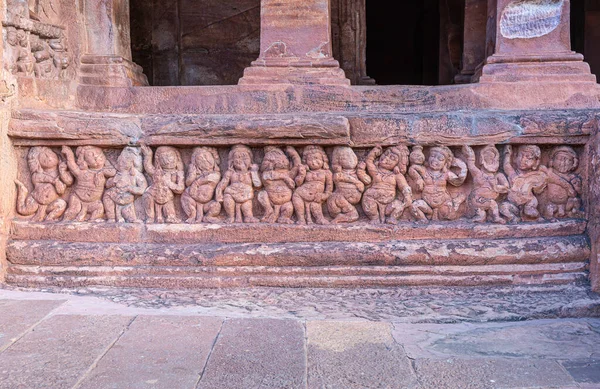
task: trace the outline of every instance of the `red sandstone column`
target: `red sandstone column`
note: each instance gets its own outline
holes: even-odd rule
[[[486,48],[487,10],[488,0],[465,0],[464,27],[463,50],[461,72],[455,78],[455,83],[459,84],[470,83],[473,76],[476,72],[477,68],[485,61]]]
[[[489,5],[492,18],[492,27],[488,31],[495,35],[494,53],[487,59],[479,82],[551,81],[570,82],[595,82],[595,76],[591,75],[589,65],[583,61],[583,56],[571,51],[570,36],[570,0],[490,0]],[[494,41],[489,36],[487,41]]]
[[[81,58],[80,75],[80,84],[99,86],[119,86],[124,87],[149,84],[140,67],[131,61],[131,53],[129,11],[129,0],[83,0],[83,11],[87,36],[87,51]]]
[[[330,0],[261,0],[261,51],[258,59],[252,63],[251,67],[247,68],[239,82],[240,85],[255,84],[303,84],[346,85],[350,84],[339,64],[332,56]]]

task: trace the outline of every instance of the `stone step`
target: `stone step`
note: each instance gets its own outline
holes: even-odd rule
[[[305,266],[312,267],[335,266],[434,266],[456,265],[460,266],[586,262],[590,256],[589,240],[586,235],[567,236],[527,238],[448,240],[409,240],[366,243],[358,242],[252,243],[185,244],[143,243],[66,242],[43,240],[14,240],[9,242],[7,248],[7,260],[14,265],[59,266]]]
[[[426,225],[414,223],[402,223],[398,225],[365,224],[313,226],[271,224],[169,224],[83,223],[34,223],[17,219],[12,223],[11,238],[15,240],[51,240],[61,242],[149,243],[187,244],[200,243],[250,243],[259,242],[267,244],[275,243],[312,242],[385,242],[397,240],[415,240],[438,239],[450,240],[471,239],[495,239],[528,237],[532,238],[541,237],[579,235],[585,232],[587,225],[586,220],[570,219],[547,223],[524,223],[512,225],[488,224],[476,224],[466,221],[431,223]]]
[[[39,275],[29,275],[13,274],[10,269],[5,279],[7,283],[22,287],[54,287],[73,288],[99,286],[145,288],[184,289],[261,286],[266,287],[386,287],[413,286],[470,286],[515,285],[550,285],[580,283],[586,283],[588,276],[586,272],[570,272],[551,274],[509,274],[435,275],[412,275],[350,276],[330,275],[326,274],[309,276],[283,275],[215,276],[188,276],[122,275],[68,276],[51,274]]]

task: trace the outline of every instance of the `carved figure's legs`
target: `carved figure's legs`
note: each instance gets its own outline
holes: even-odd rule
[[[387,206],[385,213],[387,217],[385,221],[388,224],[397,224],[401,217],[406,205],[403,201],[395,200]]]
[[[358,212],[354,206],[345,198],[343,194],[339,193],[333,193],[329,198],[327,204],[329,213],[333,218],[332,223],[338,224],[339,223],[349,223],[358,220],[359,216]]]
[[[83,211],[83,217],[84,219],[87,212],[84,208],[82,203],[76,194],[71,194],[68,207],[64,215],[64,221],[71,221],[77,219],[79,222]]]
[[[221,204],[218,202],[213,200],[203,206],[205,212],[204,221],[208,223],[219,223],[220,221],[218,217],[221,211]]]
[[[118,207],[117,212],[118,216],[121,216],[119,222],[121,222],[125,221],[129,223],[135,223],[139,222],[136,215],[134,203],[132,203],[127,205]]]
[[[574,217],[580,218],[585,216],[583,212],[581,210],[581,201],[579,198],[573,197],[574,198],[569,198],[566,205],[566,212],[567,210],[569,216]]]
[[[277,217],[277,213],[272,205],[266,190],[263,190],[258,193],[258,201],[261,205],[265,212],[263,217],[260,221],[267,223],[274,223]]]
[[[21,182],[15,179],[15,183],[17,187],[17,211],[20,215],[27,216],[32,215],[38,211],[39,205],[29,194],[27,187]],[[43,217],[41,220],[34,220],[37,221],[43,221]],[[37,215],[34,219],[38,219]]]
[[[310,204],[309,202],[310,212],[314,217],[317,224],[324,225],[329,224],[329,221],[324,217],[323,212],[322,205],[321,203],[311,202]]]
[[[154,210],[156,218],[157,219],[155,219],[157,223],[164,223],[163,205],[159,204],[155,202],[154,205]]]
[[[504,201],[500,206],[500,212],[503,216],[507,218],[509,223],[515,223],[520,221],[519,210],[519,208],[515,205],[507,201]]]
[[[146,192],[142,197],[142,201],[144,209],[146,216],[146,222],[149,223],[153,223],[156,221],[155,204],[153,197],[150,193]]]
[[[226,222],[229,223],[233,223],[235,222],[236,214],[236,204],[232,196],[228,194],[225,194],[223,200],[223,205],[225,209],[226,215],[227,213],[227,218]]]
[[[167,224],[168,223],[179,223],[180,221],[176,214],[175,205],[173,199],[162,206],[162,210],[165,216]]]
[[[103,221],[104,219],[104,207],[102,201],[98,200],[89,204],[84,204],[84,208],[86,208],[86,213],[89,212],[91,213],[89,220],[90,221]],[[84,213],[84,220],[86,215]]]
[[[558,209],[557,205],[552,203],[548,203],[544,209],[544,217],[547,219],[553,219],[558,210]]]
[[[120,208],[115,203],[110,197],[105,195],[104,197],[103,195],[103,202],[104,208],[106,215],[107,220],[113,222],[118,222],[119,217],[121,217],[120,212],[118,208]]]
[[[294,209],[298,220],[297,221],[298,224],[305,224],[307,223],[305,215],[305,206],[304,201],[301,197],[296,194],[294,194],[292,200]]]
[[[287,224],[293,224],[292,215],[293,215],[294,209],[292,202],[287,202],[280,207],[279,215],[280,215],[277,221],[278,223]]]
[[[186,190],[181,196],[181,204],[184,211],[187,217],[186,223],[190,223],[201,222],[202,218],[202,214],[198,219],[197,215],[198,211],[202,212],[202,205],[197,203],[188,193]]]
[[[376,200],[370,197],[364,196],[362,202],[363,210],[368,217],[372,223],[377,223],[381,222],[379,212],[379,206]]]
[[[538,206],[538,201],[537,199],[534,195],[531,200],[527,203],[525,205],[523,210],[523,214],[529,219],[535,220],[539,219],[540,215],[540,214],[537,208]]]
[[[49,221],[55,221],[59,219],[64,213],[68,204],[62,199],[57,199],[57,200],[51,203],[48,207],[48,215],[46,216],[46,220]]]
[[[416,218],[418,222],[428,222],[428,216],[433,216],[434,211],[424,200],[420,199],[413,202],[411,209],[412,214]]]
[[[254,217],[253,214],[252,205],[252,201],[250,200],[245,202],[239,206],[240,210],[240,214],[243,215],[243,221],[246,223],[256,223],[260,221]],[[237,215],[236,218],[237,220]]]

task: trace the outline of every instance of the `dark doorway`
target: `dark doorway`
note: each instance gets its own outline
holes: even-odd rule
[[[380,0],[367,0],[367,67],[369,76],[375,79],[378,85],[402,84],[407,85],[437,85],[439,78],[440,16],[438,0],[410,0],[399,2],[392,2]]]

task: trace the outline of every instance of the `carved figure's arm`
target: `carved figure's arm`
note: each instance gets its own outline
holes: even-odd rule
[[[331,171],[327,170],[326,172],[325,181],[326,179],[325,186],[325,195],[326,195],[325,199],[329,197],[333,192],[334,187],[333,182],[333,175]]]
[[[62,150],[62,153],[65,157],[67,164],[68,167],[72,174],[76,176],[79,176],[82,172],[79,167],[75,161],[75,157],[71,148],[67,146],[63,146],[61,152]]]
[[[503,173],[497,173],[495,179],[496,177],[496,185],[495,190],[499,193],[508,193],[509,189],[510,189],[510,185],[507,178],[506,177]]]
[[[116,183],[115,182],[114,177],[112,177],[108,179],[105,185],[106,188],[109,189],[115,187]]]
[[[577,194],[581,194],[583,190],[583,183],[581,177],[578,175],[574,174],[570,181]]]
[[[516,174],[515,170],[512,165],[511,158],[512,160],[512,146],[508,144],[505,148],[503,165],[504,171],[507,174],[509,182],[511,183]]]
[[[60,179],[66,186],[70,186],[73,184],[74,178],[72,174],[68,171],[68,167],[66,163],[62,161],[59,165],[59,175]]]
[[[295,178],[296,187],[297,186],[299,186],[303,184],[306,178],[307,172],[307,167],[301,164],[302,165],[299,165],[298,173]]]
[[[179,169],[176,173],[176,178],[175,182],[171,181],[169,186],[172,191],[176,194],[182,194],[185,189],[185,182],[184,171]]]
[[[460,170],[458,175],[453,172],[449,171],[448,178],[448,182],[454,186],[459,186],[463,184],[466,179],[468,171],[467,166],[465,162],[457,158],[455,158],[452,166],[458,167]]]
[[[357,175],[361,182],[367,185],[371,184],[372,180],[372,178],[367,174],[366,167],[366,162],[363,161],[358,164],[357,173]]]
[[[142,173],[138,172],[139,173],[136,173],[135,181],[135,185],[129,188],[129,192],[132,194],[140,196],[141,195],[145,192],[148,187],[148,185],[147,181],[145,177]]]
[[[466,145],[464,145],[462,151],[463,149],[463,152],[466,156],[466,162],[468,169],[476,180],[480,180],[482,172],[481,171],[476,165],[476,159],[475,154],[473,150],[470,146]]]
[[[410,204],[413,202],[412,195],[412,190],[411,188],[408,184],[405,177],[401,174],[397,174],[396,176],[396,180],[397,188],[400,190],[404,197],[405,203]]]
[[[217,186],[217,187],[215,191],[215,199],[218,203],[223,201],[223,193],[225,189],[229,184],[232,173],[231,169],[227,170],[227,171],[222,179]]]
[[[382,154],[382,150],[381,146],[375,146],[368,154],[365,162],[366,164],[367,170],[370,176],[373,177],[377,175],[378,171],[377,167],[374,162],[376,158]]]
[[[259,173],[259,169],[258,165],[254,164],[251,167],[250,172],[252,183],[255,188],[259,188],[262,187],[262,184]]]
[[[155,169],[152,162],[153,158],[153,153],[150,147],[147,146],[143,144],[142,143],[141,148],[143,156],[143,160],[144,170],[152,177],[155,173]]]
[[[189,170],[188,170],[185,183],[187,187],[191,186],[197,178],[198,177],[198,173],[196,168],[194,167],[196,166],[190,166]]]
[[[105,176],[105,177],[110,178],[108,177],[113,177],[116,175],[117,171],[114,167],[110,161],[106,160],[104,168],[102,170]]]

